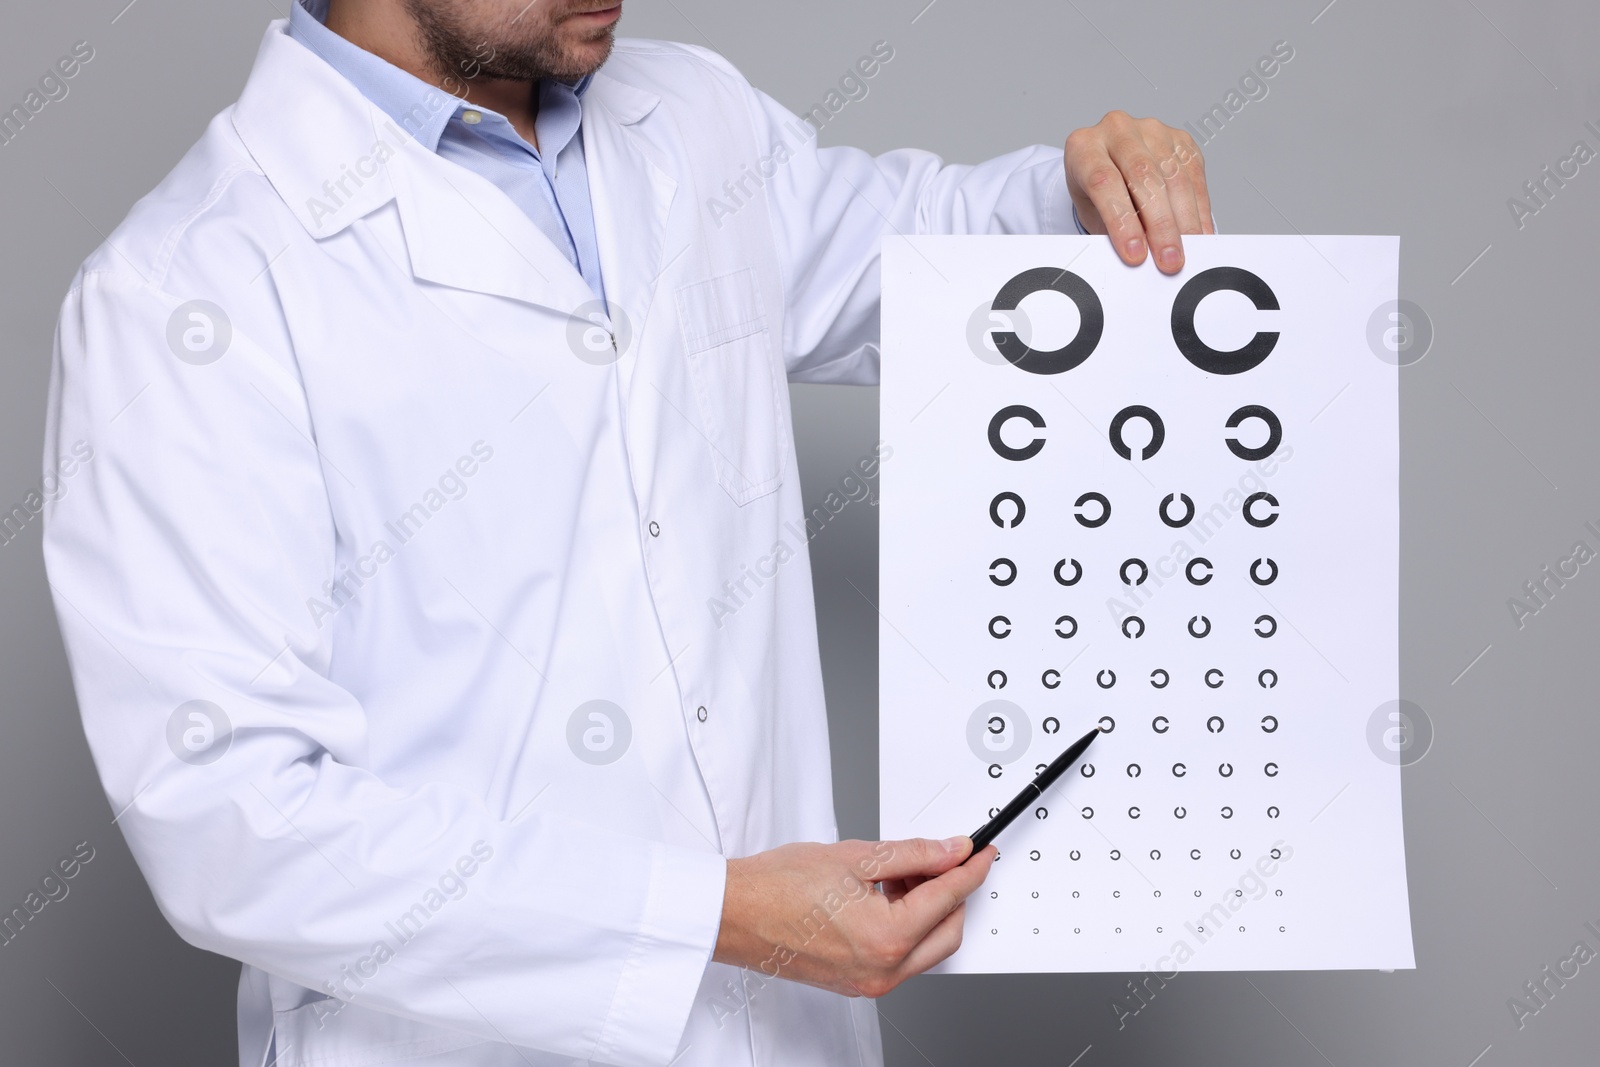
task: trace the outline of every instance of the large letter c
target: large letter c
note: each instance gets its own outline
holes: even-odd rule
[[[1000,289],[991,306],[994,311],[1009,311],[1017,309],[1023,299],[1036,292],[1053,291],[1068,296],[1078,308],[1080,320],[1078,334],[1062,348],[1050,352],[1031,349],[1015,332],[993,332],[992,337],[996,349],[1008,362],[1028,373],[1047,375],[1059,374],[1079,366],[1091,355],[1100,341],[1104,326],[1104,311],[1098,296],[1090,285],[1077,275],[1063,268],[1040,267],[1024,271],[1011,279]]]
[[[1280,336],[1278,332],[1259,332],[1241,348],[1233,351],[1220,351],[1212,348],[1199,338],[1194,325],[1195,313],[1202,300],[1213,293],[1225,290],[1238,292],[1250,299],[1258,311],[1281,310],[1277,298],[1265,281],[1251,272],[1235,267],[1216,267],[1201,272],[1184,284],[1174,302],[1171,317],[1172,335],[1180,351],[1189,362],[1204,372],[1221,375],[1239,374],[1256,367],[1272,352]]]

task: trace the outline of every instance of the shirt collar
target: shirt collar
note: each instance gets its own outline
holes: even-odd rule
[[[445,129],[469,104],[397,67],[325,27],[329,0],[297,0],[290,9],[288,35],[324,60],[429,151],[437,151]],[[569,87],[574,97],[582,98],[593,80],[592,73]],[[496,114],[488,109],[473,107],[484,114]]]

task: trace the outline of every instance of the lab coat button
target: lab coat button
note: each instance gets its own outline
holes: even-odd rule
[[[698,720],[703,723],[708,719],[708,709],[703,705],[698,708],[696,714]]]
[[[652,537],[658,537],[660,534],[660,527],[657,521],[651,521],[648,526],[649,531]]]

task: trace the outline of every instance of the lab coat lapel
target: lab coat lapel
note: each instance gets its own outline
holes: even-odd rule
[[[460,289],[501,296],[571,314],[594,298],[579,272],[505,193],[481,176],[440,157],[411,140],[390,166],[414,277]]]
[[[316,239],[329,238],[393,199],[397,203],[414,278],[456,288],[501,296],[570,313],[593,298],[580,273],[506,194],[481,176],[443,158],[416,141],[326,63],[284,33],[285,19],[270,25],[243,95],[234,110],[233,122],[244,143],[294,215]]]
[[[659,275],[672,261],[663,262],[665,234],[677,183],[646,154],[640,133],[631,128],[660,102],[654,95],[599,72],[583,98],[583,142],[601,267],[610,316],[615,324],[619,314],[627,317],[627,326],[617,325],[618,332],[641,330],[649,312]]]
[[[285,33],[286,19],[270,24],[240,99],[231,110],[231,121],[245,147],[295,218],[318,240],[329,237],[394,199],[390,168],[384,162],[411,140],[329,65]]]

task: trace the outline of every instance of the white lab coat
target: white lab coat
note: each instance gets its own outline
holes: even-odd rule
[[[882,1060],[873,1005],[712,963],[728,857],[836,835],[811,585],[785,380],[868,383],[877,380],[878,242],[885,232],[1073,232],[1059,149],[1033,148],[975,167],[946,166],[929,153],[818,150],[807,129],[714,54],[677,44],[622,41],[584,99],[583,134],[610,313],[590,321],[582,277],[498,188],[416,144],[277,22],[270,28],[242,96],[82,267],[62,307],[50,393],[46,466],[85,441],[93,454],[46,513],[45,556],[90,745],[113,811],[165,917],[191,943],[244,961],[239,1000],[241,1064],[259,1067],[274,1034],[281,1067],[379,1064],[868,1065]]]

